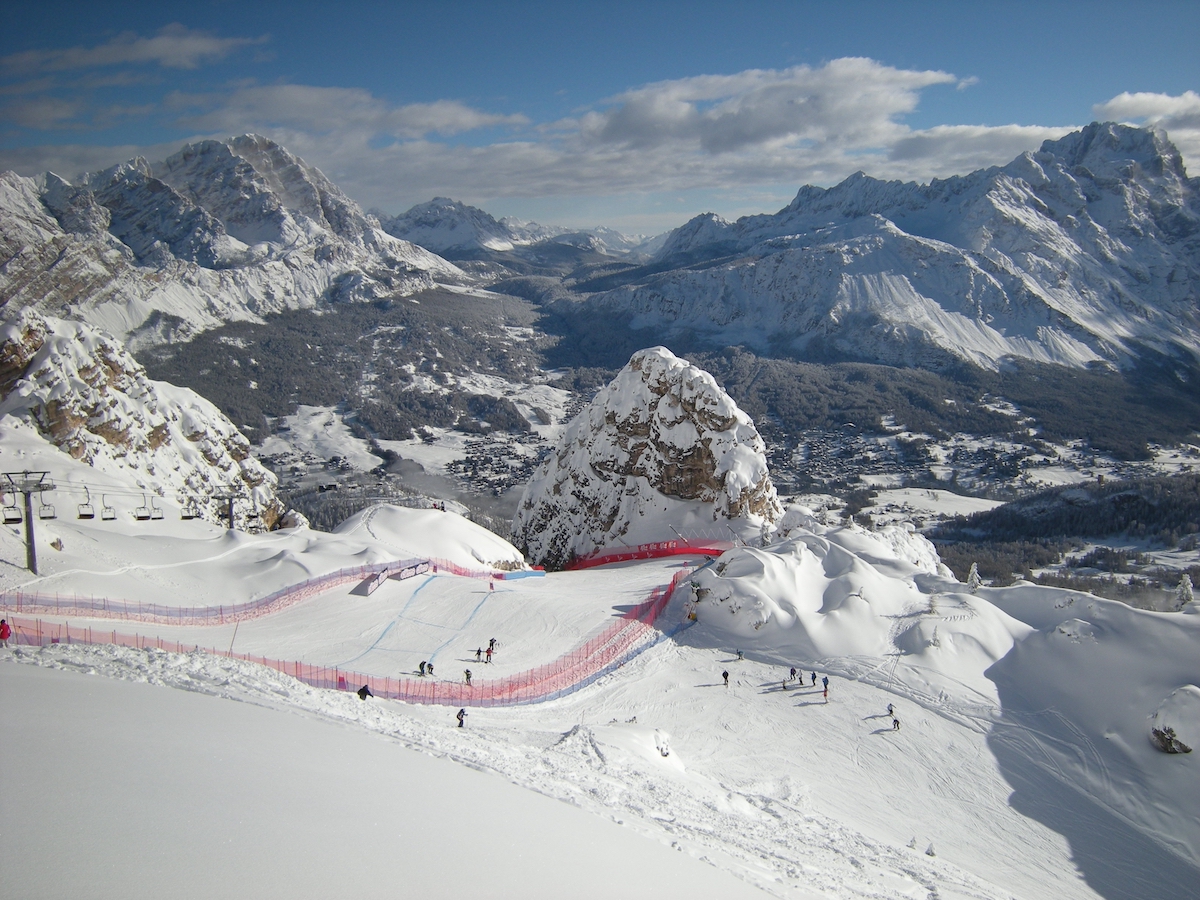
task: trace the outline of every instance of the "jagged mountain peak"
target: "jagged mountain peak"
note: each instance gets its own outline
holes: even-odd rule
[[[409,295],[433,286],[435,277],[459,284],[469,276],[429,251],[389,235],[319,171],[269,138],[254,134],[192,143],[155,165],[139,157],[79,178],[75,185],[51,173],[27,180],[8,172],[0,180],[0,247],[7,262],[0,274],[0,305],[7,313],[24,305],[59,317],[86,320],[120,336],[135,347],[179,339],[228,322],[334,301],[357,301]]]
[[[1162,131],[1095,122],[1010,163],[924,184],[878,180],[859,172],[830,188],[804,186],[784,210],[727,223],[712,215],[697,217],[672,233],[657,259],[679,265],[641,282],[593,296],[589,302],[610,311],[635,310],[633,324],[718,347],[742,343],[760,352],[942,368],[963,360],[993,369],[1009,357],[1081,367],[1098,362],[1125,364],[1144,353],[1200,357],[1200,189],[1186,175],[1180,155]],[[725,263],[689,269],[695,262]]]
[[[1089,170],[1094,176],[1124,178],[1129,174],[1129,165],[1134,162],[1149,175],[1169,174],[1182,179],[1187,178],[1181,154],[1162,130],[1108,122],[1095,122],[1057,140],[1048,140],[1043,143],[1035,158],[1051,157],[1069,168],[1081,166]]]
[[[754,533],[777,520],[782,513],[767,467],[764,444],[751,420],[705,371],[681,359],[662,346],[636,352],[621,371],[566,428],[554,451],[544,460],[525,489],[513,525],[514,541],[532,559],[556,568],[599,547],[668,539],[686,529],[734,527]]]

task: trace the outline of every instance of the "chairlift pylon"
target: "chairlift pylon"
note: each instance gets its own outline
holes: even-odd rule
[[[116,509],[108,505],[106,501],[106,495],[102,495],[101,519],[105,521],[116,520]]]
[[[78,505],[78,518],[82,520],[90,520],[95,518],[95,511],[90,502],[90,491],[85,485],[85,491],[86,497],[85,502]]]
[[[143,505],[134,509],[134,518],[139,521],[148,521],[151,517],[150,509],[146,502],[146,497],[143,493]]]

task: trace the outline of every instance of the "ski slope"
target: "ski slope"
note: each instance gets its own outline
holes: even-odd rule
[[[262,666],[209,654],[68,645],[0,650],[2,758],[0,840],[16,896],[220,896],[229,884],[250,895],[456,896],[489,887],[494,896],[751,896],[851,898],[1131,898],[1193,895],[1200,880],[1200,754],[1167,756],[1150,747],[1149,724],[1171,722],[1183,740],[1200,744],[1200,615],[1143,612],[1084,595],[1021,584],[971,594],[941,571],[923,543],[900,529],[825,528],[794,508],[769,547],[731,549],[716,560],[647,560],[509,581],[432,574],[384,584],[368,597],[346,584],[261,618],[205,627],[146,625],[157,637],[392,677],[434,660],[438,678],[498,678],[553,661],[614,620],[692,561],[702,564],[659,619],[659,632],[674,631],[596,682],[548,703],[470,710],[465,729],[455,727],[452,708],[406,704],[313,688]],[[504,555],[501,541],[451,513],[386,509],[332,535],[300,529],[257,536],[219,530],[196,521],[38,521],[44,575],[26,573],[20,532],[0,527],[0,581],[6,590],[92,594],[187,606],[245,601],[352,564],[375,564],[436,549],[468,568]],[[818,686],[787,681],[790,666],[832,678],[827,703]],[[499,646],[490,666],[474,657],[494,636]],[[111,619],[94,619],[96,629],[125,628]],[[890,702],[903,727],[891,729]],[[70,484],[68,464],[54,478]]]

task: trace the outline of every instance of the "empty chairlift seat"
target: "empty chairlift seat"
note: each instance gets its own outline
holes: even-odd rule
[[[86,497],[85,502],[78,505],[78,518],[82,520],[90,520],[95,518],[95,510],[90,501],[90,490],[85,486]]]
[[[151,511],[148,505],[147,506],[145,495],[143,495],[143,505],[134,509],[134,518],[139,521],[148,521],[151,517]]]
[[[6,503],[3,507],[3,521],[6,525],[22,523],[23,519],[22,513],[16,504],[15,495],[11,504]]]
[[[102,495],[101,519],[104,521],[116,520],[116,512],[115,508],[107,504],[106,495]]]

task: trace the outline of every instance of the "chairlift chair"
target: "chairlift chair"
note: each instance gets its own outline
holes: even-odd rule
[[[153,520],[162,520],[164,517],[164,510],[156,505],[154,498],[151,498],[150,518]]]
[[[106,495],[102,495],[101,519],[105,521],[116,520],[116,511],[114,507],[108,505],[106,501]]]
[[[22,514],[16,503],[16,498],[14,493],[11,504],[6,503],[3,507],[3,521],[5,525],[18,524],[24,520]]]
[[[55,506],[48,504],[39,500],[39,518],[45,520],[56,519]]]
[[[189,502],[181,508],[180,514],[181,520],[192,520],[198,518],[198,511],[193,502]]]
[[[151,517],[151,512],[149,507],[146,502],[146,498],[143,494],[143,505],[134,509],[134,513],[135,519],[139,521],[148,521]]]
[[[90,520],[95,518],[95,511],[90,502],[90,490],[85,486],[86,497],[85,502],[78,505],[78,518],[82,520]]]

